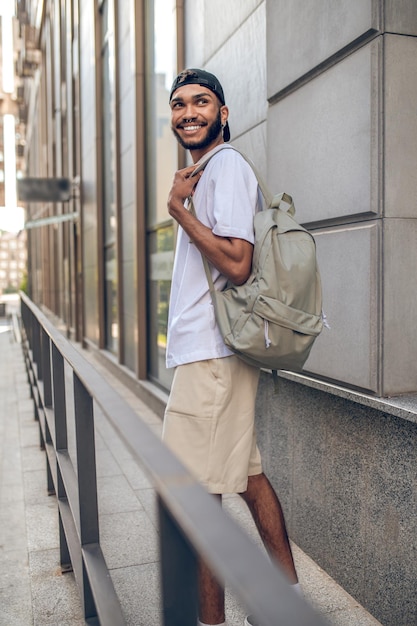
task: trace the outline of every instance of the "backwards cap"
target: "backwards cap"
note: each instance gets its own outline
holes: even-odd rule
[[[219,81],[216,76],[204,70],[191,68],[184,70],[178,74],[173,83],[170,92],[169,100],[170,102],[175,91],[182,86],[190,84],[197,84],[209,89],[214,93],[215,93],[222,105],[225,105],[225,101],[223,89]],[[228,123],[227,121],[223,129],[223,137],[226,142],[230,140],[230,131]]]

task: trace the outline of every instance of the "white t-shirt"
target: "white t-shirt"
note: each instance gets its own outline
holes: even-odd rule
[[[228,356],[233,354],[225,345],[216,323],[215,316],[200,251],[191,241],[183,229],[179,226],[174,264],[170,299],[166,364],[168,368],[187,363],[203,360]],[[199,220],[219,236],[238,238],[254,243],[253,217],[258,207],[259,197],[257,181],[251,168],[238,152],[229,146],[216,147],[212,152],[218,152],[208,163],[198,183],[193,198],[196,214]],[[223,289],[228,279],[210,264],[214,284],[218,290]],[[204,155],[201,161],[205,161],[211,152]]]

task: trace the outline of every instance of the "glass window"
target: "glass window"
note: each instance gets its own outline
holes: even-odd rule
[[[149,371],[150,379],[168,388],[172,379],[172,371],[165,368],[165,361],[168,309],[174,250],[174,226],[167,210],[167,199],[174,173],[178,168],[178,147],[170,127],[170,110],[168,102],[170,88],[177,71],[177,20],[176,3],[172,0],[155,0],[147,5],[151,7],[150,21],[150,39],[148,43],[149,56],[152,60],[152,66],[148,74],[147,89],[147,162],[151,165],[148,169],[148,203],[147,207],[149,264],[148,305],[149,333],[150,338]]]
[[[115,55],[114,6],[112,0],[103,0],[100,7],[102,30],[102,48],[101,52],[102,60],[102,139],[103,143],[102,160],[102,175],[104,246],[104,305],[105,327],[105,346],[115,354],[118,349],[118,313],[117,296],[118,292],[117,271],[117,221],[116,198],[116,183],[115,174],[116,170],[115,151]]]
[[[151,351],[152,357],[151,363],[153,378],[165,387],[169,387],[172,377],[171,371],[165,369],[165,360],[167,333],[168,311],[171,281],[174,240],[174,232],[172,224],[158,229],[149,236],[150,261],[149,265],[150,271],[150,300],[149,307],[152,314],[149,318],[149,329],[153,342]]]

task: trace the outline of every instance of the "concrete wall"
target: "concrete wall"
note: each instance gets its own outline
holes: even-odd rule
[[[322,267],[326,313],[333,328],[318,341],[305,368],[310,372],[384,396],[416,391],[417,363],[413,357],[417,348],[415,295],[407,279],[415,265],[417,214],[415,199],[417,179],[415,175],[417,124],[413,111],[417,86],[416,39],[411,37],[417,26],[415,3],[403,2],[394,12],[392,3],[358,1],[322,4],[320,11],[310,3],[311,11],[301,2],[267,2],[267,81],[270,106],[268,113],[268,178],[270,183],[287,188],[295,198],[298,218],[303,222],[315,224],[319,257]],[[406,28],[405,14],[410,19]],[[339,355],[343,345],[343,360]]]
[[[412,412],[404,406],[369,405],[369,398],[357,396],[351,399],[336,395],[313,381],[309,387],[280,377],[277,395],[268,374],[262,374],[258,397],[257,426],[259,443],[264,461],[264,467],[282,500],[291,538],[385,626],[410,626],[417,623],[415,584],[417,577],[416,541],[417,533],[417,479],[416,475],[417,457],[417,405],[414,401]]]
[[[218,76],[224,89],[226,101],[230,111],[229,124],[234,145],[243,150],[254,160],[262,173],[266,176],[266,121],[268,106],[266,95],[266,29],[265,2],[258,0],[243,0],[231,2],[198,0],[185,3],[185,34],[186,66],[191,67],[204,67]]]
[[[253,158],[275,191],[286,190],[294,196],[298,220],[314,229],[323,279],[325,311],[333,328],[319,339],[306,366],[307,371],[384,397],[417,391],[417,332],[417,296],[409,281],[416,265],[417,179],[415,172],[417,136],[415,109],[417,85],[417,38],[417,10],[414,2],[390,3],[358,0],[335,3],[323,0],[319,6],[301,0],[229,3],[202,1],[185,4],[187,65],[204,66],[221,77],[230,111],[231,140]],[[215,21],[219,11],[223,20]]]
[[[312,2],[279,0],[222,2],[207,0],[185,2],[187,66],[204,66],[221,78],[229,108],[232,142],[250,155],[260,167],[274,191],[286,190],[294,196],[298,219],[314,230],[324,289],[324,307],[332,329],[319,338],[306,365],[306,376],[282,374],[277,396],[268,373],[262,373],[257,405],[257,429],[266,469],[284,502],[292,538],[386,626],[409,626],[417,622],[415,597],[416,563],[416,512],[417,359],[417,291],[413,288],[417,251],[417,177],[415,173],[417,134],[415,107],[417,99],[417,5],[413,1],[349,0]],[[383,398],[408,393],[397,402]]]

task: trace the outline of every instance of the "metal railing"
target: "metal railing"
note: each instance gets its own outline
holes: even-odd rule
[[[110,386],[25,295],[21,293],[22,343],[36,419],[39,420],[41,445],[46,451],[48,492],[57,494],[60,536],[60,559],[63,570],[73,570],[80,594],[87,623],[105,626],[117,626],[125,624],[122,607],[116,594],[100,545],[94,434],[94,405],[98,406],[125,443],[136,461],[146,472],[157,494],[159,516],[161,599],[164,626],[197,626],[197,557],[202,556],[219,580],[225,581],[261,626],[324,626],[324,621],[292,590],[281,572],[193,478],[184,467],[130,406]],[[74,465],[68,449],[68,411],[72,411],[75,422],[76,460]],[[71,398],[68,398],[67,369],[72,373]]]

